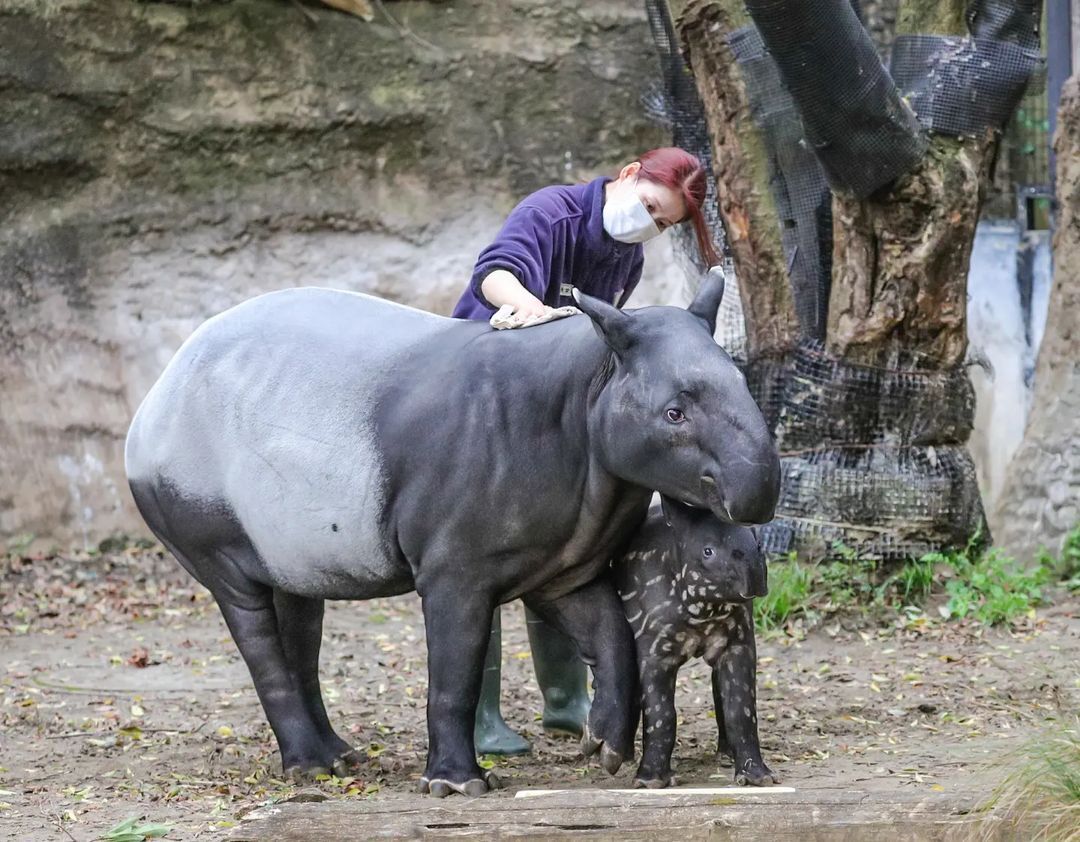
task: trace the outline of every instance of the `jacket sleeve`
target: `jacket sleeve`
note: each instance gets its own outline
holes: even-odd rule
[[[564,226],[552,223],[548,214],[535,206],[519,205],[507,219],[495,240],[482,251],[475,264],[470,284],[476,298],[488,306],[492,306],[482,294],[481,285],[486,276],[496,269],[504,269],[514,275],[530,293],[543,301],[547,293],[552,273],[553,256],[560,248],[559,237],[565,235]]]

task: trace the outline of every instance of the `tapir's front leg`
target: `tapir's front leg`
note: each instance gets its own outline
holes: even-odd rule
[[[673,786],[677,783],[671,771],[671,758],[676,740],[677,726],[675,700],[675,692],[678,664],[671,661],[658,661],[653,657],[639,657],[641,672],[643,716],[643,748],[642,759],[634,779],[634,786],[655,789]],[[639,637],[639,653],[642,641]]]
[[[717,718],[723,717],[724,726],[723,733],[735,764],[735,783],[742,785],[748,784],[759,786],[779,783],[779,779],[763,762],[760,751],[756,707],[756,650],[754,641],[752,612],[747,609],[732,614],[738,625],[729,639],[729,643],[714,665],[713,681],[714,689],[718,685],[722,708],[716,711]]]
[[[421,595],[427,637],[429,682],[427,712],[429,740],[427,765],[421,781],[421,790],[441,798],[455,791],[470,796],[481,795],[498,782],[477,765],[474,743],[474,720],[481,687],[484,657],[489,638],[494,598],[474,588],[475,583],[465,583],[460,576],[444,575],[423,581]]]
[[[601,577],[569,594],[552,600],[529,594],[524,602],[550,624],[572,638],[577,645],[582,660],[592,668],[594,696],[581,749],[588,756],[600,750],[601,765],[613,775],[625,760],[632,758],[634,737],[640,710],[636,659],[633,635],[625,616],[615,586],[607,577]]]

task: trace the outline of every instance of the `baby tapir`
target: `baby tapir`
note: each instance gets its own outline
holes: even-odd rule
[[[690,657],[703,657],[712,667],[712,688],[718,731],[718,751],[734,758],[736,784],[766,785],[780,781],[761,759],[756,718],[756,658],[752,600],[767,593],[766,563],[755,534],[750,528],[723,523],[708,511],[693,509],[664,497],[661,506],[654,506],[622,558],[613,565],[614,578],[635,637],[642,690],[643,754],[634,782],[635,787],[660,788],[676,784],[670,764],[676,737],[675,685],[678,670]]]

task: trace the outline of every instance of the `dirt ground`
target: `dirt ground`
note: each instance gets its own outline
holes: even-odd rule
[[[297,788],[281,783],[275,747],[246,671],[211,598],[170,559],[152,551],[130,550],[105,556],[0,561],[0,839],[94,839],[130,815],[173,826],[166,839],[215,838],[258,805],[297,796]],[[765,758],[787,785],[938,792],[992,779],[998,761],[1024,737],[1080,705],[1080,600],[1063,598],[1017,627],[1005,630],[931,620],[935,614],[893,617],[882,627],[851,618],[833,619],[806,635],[797,627],[759,642],[759,714]],[[328,707],[340,733],[367,750],[368,764],[354,779],[324,781],[320,789],[332,799],[414,799],[426,747],[424,630],[416,596],[328,607],[322,670]],[[575,742],[546,736],[539,725],[540,698],[532,671],[520,606],[504,607],[504,714],[534,745],[533,755],[495,762],[506,789],[491,797],[506,798],[522,787],[563,788],[631,785],[632,763],[613,779],[580,757]],[[675,756],[683,785],[727,785],[732,771],[714,762],[715,732],[707,670],[697,663],[684,668],[679,684],[680,737]]]

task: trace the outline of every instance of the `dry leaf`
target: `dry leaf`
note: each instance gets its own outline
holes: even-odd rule
[[[321,0],[324,4],[334,8],[354,15],[361,18],[370,23],[374,18],[374,11],[368,0]]]

